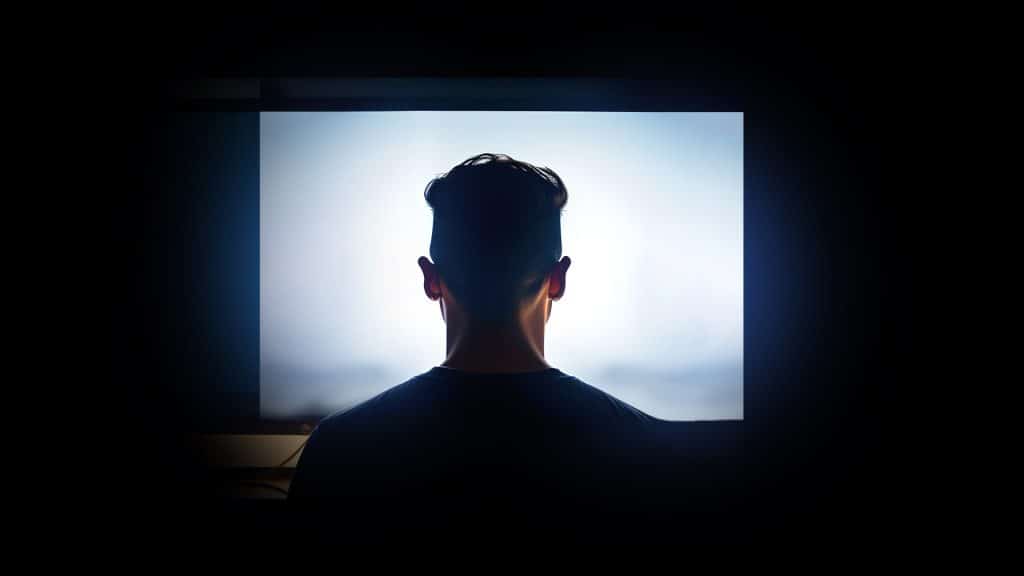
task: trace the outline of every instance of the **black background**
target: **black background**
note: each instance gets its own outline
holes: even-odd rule
[[[116,426],[126,444],[108,501],[129,532],[156,546],[181,537],[199,543],[230,535],[248,543],[268,542],[293,529],[277,511],[226,506],[203,469],[191,435],[201,417],[192,382],[217,362],[219,350],[199,347],[193,337],[210,320],[192,295],[212,289],[202,271],[193,270],[194,286],[171,285],[168,278],[191,269],[190,254],[217,240],[199,233],[182,238],[204,212],[202,201],[153,180],[167,171],[167,113],[178,105],[168,87],[177,79],[212,76],[297,77],[307,76],[592,77],[669,80],[692,110],[732,110],[745,112],[745,398],[744,445],[740,465],[724,468],[742,475],[742,493],[709,494],[709,517],[681,519],[666,532],[698,535],[709,521],[736,538],[823,542],[881,533],[890,528],[886,518],[899,509],[899,497],[883,459],[882,408],[903,375],[894,362],[908,335],[892,301],[910,265],[895,258],[897,239],[892,232],[899,202],[882,159],[900,135],[889,111],[900,102],[897,32],[886,18],[787,14],[655,15],[552,14],[511,7],[501,15],[466,12],[437,19],[402,12],[401,18],[313,15],[286,11],[270,14],[197,15],[169,20],[162,30],[134,31],[140,77],[132,80],[124,113],[139,124],[130,150],[141,179],[114,200],[114,253],[125,258],[114,289],[113,366],[118,400]]]

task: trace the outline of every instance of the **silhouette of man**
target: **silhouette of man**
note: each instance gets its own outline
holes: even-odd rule
[[[544,356],[545,328],[556,302],[566,295],[570,258],[562,256],[560,217],[568,192],[557,173],[500,155],[482,154],[469,159],[429,183],[424,195],[434,214],[429,258],[419,257],[425,295],[438,303],[446,329],[446,359],[435,367],[356,406],[322,420],[309,439],[296,471],[288,499],[316,528],[356,535],[416,532],[433,535],[527,528],[575,535],[607,529],[611,523],[642,519],[658,505],[651,473],[658,462],[656,419],[549,365]]]

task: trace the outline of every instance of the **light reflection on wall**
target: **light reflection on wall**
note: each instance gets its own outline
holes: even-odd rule
[[[423,112],[274,112],[261,114],[260,177],[261,414],[273,418],[330,412],[359,402],[441,362],[445,352],[444,327],[436,304],[424,298],[417,258],[428,253],[432,217],[421,193],[429,180],[476,153],[495,152],[556,170],[566,183],[570,198],[562,218],[564,253],[572,258],[565,297],[556,303],[545,343],[549,363],[659,418],[671,420],[742,419],[743,265],[743,118],[741,113]]]

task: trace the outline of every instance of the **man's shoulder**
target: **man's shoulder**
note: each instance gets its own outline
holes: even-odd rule
[[[496,387],[494,394],[488,396],[490,404],[474,402],[472,406],[497,420],[509,410],[507,404],[514,404],[519,408],[526,406],[554,425],[573,428],[583,435],[588,430],[603,434],[624,431],[643,433],[663,422],[615,396],[574,376],[558,370],[553,370],[545,375],[545,382],[531,390],[524,404],[507,403],[502,400],[522,399],[506,387]],[[437,427],[436,420],[451,412],[449,404],[466,400],[445,387],[446,375],[435,370],[416,375],[360,403],[333,413],[322,420],[316,429],[319,436],[351,435],[357,434],[365,438],[399,432],[420,424]],[[463,406],[454,412],[463,415]]]
[[[323,418],[317,427],[317,431],[321,433],[340,432],[345,430],[360,429],[370,429],[381,421],[394,421],[405,414],[403,409],[409,409],[410,397],[416,393],[423,382],[423,373],[387,389],[368,399],[346,408],[337,411]]]
[[[594,402],[602,405],[619,419],[645,424],[654,424],[660,420],[611,394],[587,383],[577,377],[570,377],[579,392],[584,396],[588,397]]]

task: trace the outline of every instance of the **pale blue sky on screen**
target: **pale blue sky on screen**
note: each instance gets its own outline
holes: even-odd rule
[[[444,361],[446,332],[436,303],[425,298],[417,257],[428,255],[432,218],[422,193],[429,180],[471,156],[485,152],[500,153],[557,171],[568,188],[568,203],[562,215],[563,253],[572,259],[564,299],[555,303],[544,346],[549,363],[660,419],[673,420],[741,419],[743,414],[743,113],[475,112],[261,112],[260,157],[260,300],[261,412],[266,418],[333,411],[358,403]]]

